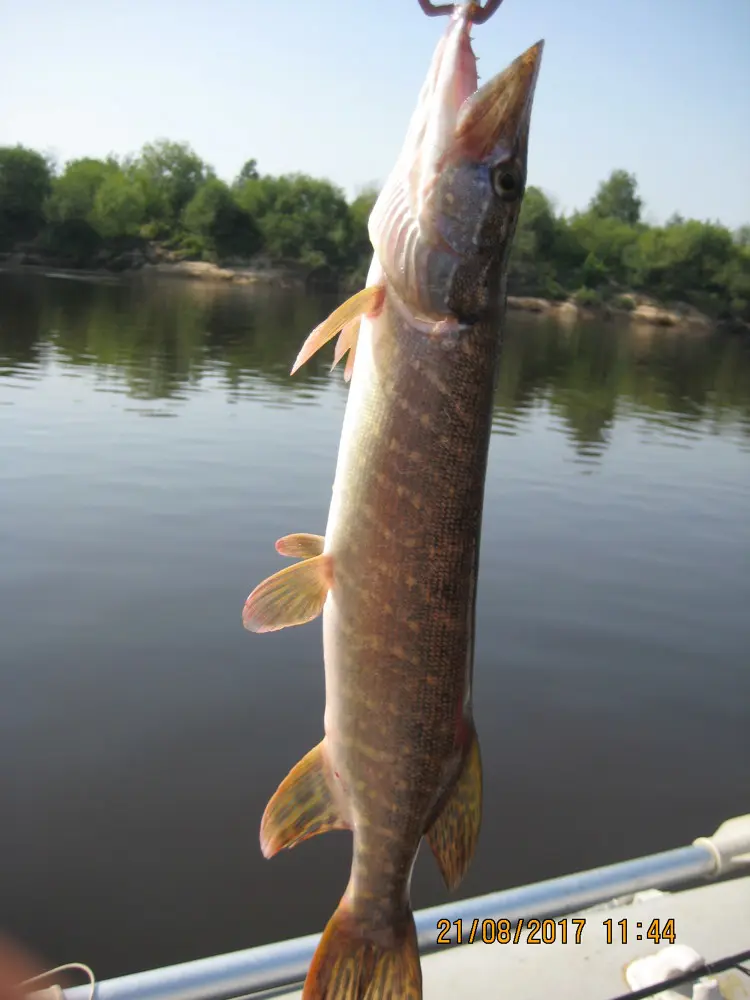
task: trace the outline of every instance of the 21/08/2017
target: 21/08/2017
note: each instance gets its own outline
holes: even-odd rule
[[[519,918],[516,922],[506,918],[494,919],[483,919],[475,918],[470,922],[459,919],[452,922],[446,919],[437,921],[437,945],[443,945],[481,942],[488,944],[555,944],[581,944],[583,932],[588,918],[567,918],[557,919],[529,919]],[[624,919],[616,922],[610,918],[601,922],[604,932],[604,939],[606,944],[627,944],[629,940],[649,940],[657,944],[662,940],[675,944],[676,936],[673,917],[662,921],[654,918],[646,928],[643,923]]]

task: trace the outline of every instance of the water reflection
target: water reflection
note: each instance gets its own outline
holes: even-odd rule
[[[336,303],[333,299],[253,291],[210,284],[141,279],[115,284],[0,275],[0,376],[14,380],[37,379],[55,361],[70,371],[82,366],[92,369],[99,389],[121,392],[141,401],[179,401],[209,380],[236,399],[250,394],[281,406],[315,402],[322,390],[346,391],[340,378],[329,378],[330,351],[315,357],[292,379],[289,368],[305,335]],[[731,433],[746,442],[750,434],[750,346],[740,338],[588,323],[572,328],[511,312],[494,416],[495,431],[513,435],[540,406],[546,406],[572,441],[581,460],[598,460],[608,445],[618,416],[628,414],[687,441],[697,433]],[[143,415],[165,414],[165,407],[143,407]]]

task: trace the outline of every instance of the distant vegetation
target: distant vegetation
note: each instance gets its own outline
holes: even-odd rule
[[[750,225],[743,226],[734,233],[718,223],[687,220],[675,214],[664,226],[649,226],[641,220],[642,205],[634,175],[617,169],[603,182],[585,210],[566,217],[555,213],[549,199],[538,188],[530,187],[526,192],[513,252],[510,282],[517,293],[534,294],[553,299],[567,298],[572,292],[581,305],[609,299],[620,308],[633,309],[634,303],[627,292],[634,291],[668,302],[686,302],[715,317],[750,320]]]
[[[259,258],[330,273],[353,284],[364,280],[371,252],[366,223],[377,193],[369,189],[349,203],[341,190],[328,181],[301,174],[274,176],[259,174],[255,160],[249,159],[231,185],[226,183],[186,144],[162,140],[146,145],[137,157],[73,160],[59,170],[40,153],[20,146],[0,148],[0,252],[25,251],[74,267],[128,267],[143,261],[144,248],[158,245],[176,258],[231,263]],[[610,300],[621,308],[633,308],[629,292],[651,295],[664,302],[687,302],[717,318],[750,321],[750,225],[733,233],[720,224],[673,217],[662,227],[644,224],[635,177],[618,169],[601,185],[586,209],[568,216],[556,213],[548,197],[535,186],[527,190],[515,241],[509,282],[511,293],[561,300],[573,296],[581,305]]]

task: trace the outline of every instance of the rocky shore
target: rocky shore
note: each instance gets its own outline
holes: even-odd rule
[[[30,252],[0,255],[0,270],[33,271],[53,276],[84,280],[113,280],[128,275],[143,274],[218,283],[304,291],[309,288],[335,285],[335,276],[327,272],[316,282],[316,273],[294,263],[279,265],[266,260],[230,261],[220,265],[204,261],[183,260],[155,244],[144,249],[130,250],[100,262],[92,269],[83,270],[64,266],[67,262],[55,260]],[[647,296],[631,293],[621,295],[610,301],[594,303],[581,303],[573,296],[560,302],[543,298],[508,295],[508,310],[533,314],[569,324],[579,320],[596,319],[620,319],[647,326],[708,331],[724,325],[686,304],[665,305]],[[750,332],[750,328],[743,324],[743,332]]]
[[[283,288],[306,288],[309,270],[293,264],[277,266],[264,259],[249,261],[232,261],[222,265],[204,261],[185,260],[155,243],[117,253],[103,253],[85,268],[73,267],[68,260],[32,251],[25,251],[0,255],[0,271],[32,271],[87,280],[146,274],[243,285],[264,285]]]
[[[682,304],[668,308],[651,298],[634,294],[620,296],[618,300],[593,305],[577,303],[574,297],[558,302],[541,298],[508,296],[508,309],[544,315],[562,322],[570,322],[580,319],[613,318],[627,319],[634,323],[663,327],[688,328],[709,330],[716,327],[716,321],[687,304]]]

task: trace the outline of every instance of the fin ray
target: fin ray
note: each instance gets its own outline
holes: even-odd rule
[[[350,381],[353,368],[362,316],[358,316],[343,328],[337,340],[334,352],[334,359],[331,370],[333,370],[348,351],[350,352],[344,371],[344,378],[346,382]]]
[[[447,888],[452,891],[460,884],[469,866],[475,850],[481,824],[482,802],[482,772],[480,751],[476,732],[473,731],[470,745],[457,781],[442,809],[427,832],[427,838]]]
[[[352,376],[356,351],[356,341],[350,352],[344,371],[344,378],[345,382],[349,382]]]
[[[273,631],[311,621],[321,613],[332,582],[333,561],[329,555],[322,554],[307,559],[279,571],[259,584],[248,597],[243,608],[243,625],[247,630],[259,633]]]
[[[292,375],[314,354],[346,326],[363,315],[373,315],[378,313],[382,307],[385,296],[385,285],[379,284],[366,287],[352,296],[341,305],[310,333],[303,345],[291,370]]]
[[[302,993],[302,1000],[422,1000],[422,977],[414,918],[408,909],[397,927],[393,927],[389,936],[393,939],[387,944],[377,942],[365,934],[346,896],[333,915],[324,931],[310,966]]]
[[[336,829],[348,829],[348,825],[341,815],[332,795],[326,751],[325,738],[294,766],[271,798],[263,814],[260,833],[261,850],[266,858],[270,858],[281,850],[293,848],[299,843],[316,835]]]

